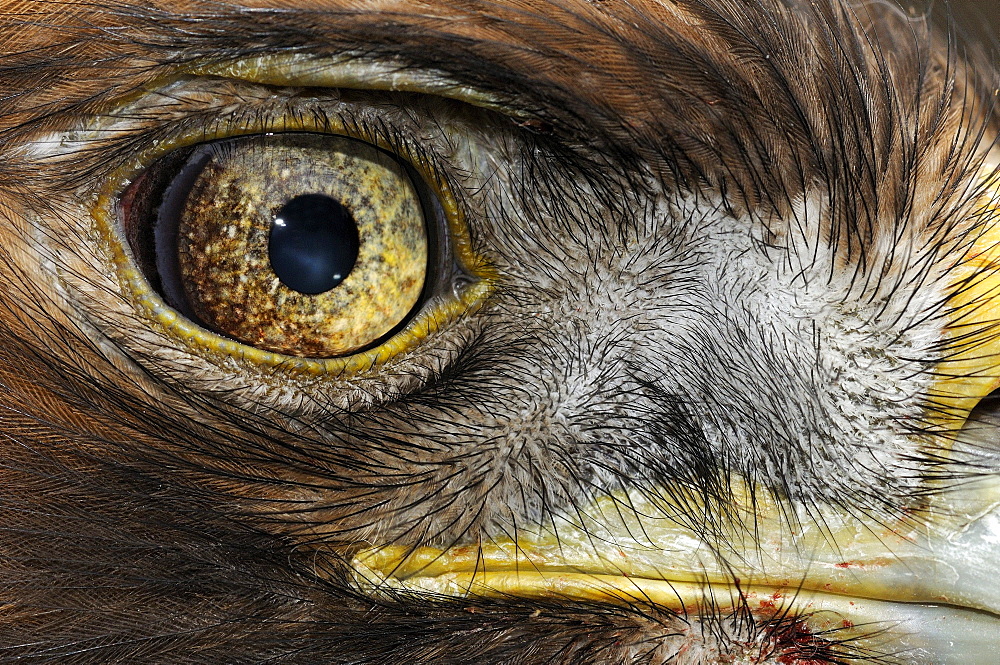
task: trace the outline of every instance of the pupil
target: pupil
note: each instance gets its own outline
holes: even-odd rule
[[[355,266],[359,249],[359,237],[356,224],[350,212],[337,199],[321,194],[307,194],[293,198],[279,210],[271,227],[268,249],[271,268],[285,286],[303,294],[314,295],[329,291],[341,283]]]

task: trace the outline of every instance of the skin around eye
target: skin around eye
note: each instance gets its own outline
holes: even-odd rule
[[[79,307],[122,346],[145,360],[159,348],[167,356],[179,351],[185,358],[185,373],[193,362],[225,381],[234,379],[234,368],[260,385],[277,374],[305,381],[374,374],[388,362],[413,362],[412,351],[425,344],[437,348],[465,328],[464,318],[480,307],[495,285],[496,273],[471,242],[467,221],[470,210],[461,178],[470,168],[453,166],[453,140],[480,136],[462,121],[469,109],[459,104],[428,104],[418,95],[390,95],[395,103],[386,106],[384,93],[305,91],[235,83],[230,97],[219,81],[181,77],[153,93],[126,101],[105,113],[146,119],[112,135],[103,129],[107,114],[68,133],[68,141],[59,143],[59,155],[69,148],[79,155],[79,136],[101,141],[109,158],[96,165],[93,181],[100,184],[88,209],[108,261],[99,272],[116,280],[106,288],[123,292],[126,313],[123,320],[109,326],[106,302],[83,299]],[[269,146],[307,136],[320,143],[324,154],[332,151],[322,139],[353,141],[385,159],[420,214],[427,245],[427,260],[412,262],[423,270],[423,285],[412,307],[402,307],[397,324],[379,337],[380,330],[370,331],[367,342],[351,352],[351,344],[312,349],[297,343],[270,347],[210,323],[192,307],[180,274],[178,224],[187,195],[206,167],[197,165],[196,151],[254,139]],[[358,209],[344,205],[358,232],[358,255],[349,273],[334,289],[297,287],[287,262],[272,263],[272,253],[290,245],[273,232],[278,212],[299,196],[320,196],[343,205],[340,193],[301,189],[276,194],[254,248],[261,265],[296,297],[320,299],[345,291],[363,268],[366,240]],[[320,330],[299,319],[303,332],[298,341],[315,340],[328,333],[337,313],[325,312]],[[242,109],[238,117],[229,116],[228,99],[238,99]],[[248,279],[261,277],[247,270],[245,258],[234,273]],[[431,131],[438,116],[448,119],[447,133]],[[172,224],[163,207],[166,198],[176,199]],[[264,177],[271,167],[262,162],[247,168]],[[382,296],[400,291],[385,281]],[[182,106],[158,103],[166,95]],[[381,214],[379,230],[389,230],[385,216]],[[302,255],[292,261],[302,267]]]
[[[374,344],[406,320],[419,303],[427,275],[429,241],[420,198],[404,167],[389,155],[368,143],[340,136],[300,134],[246,136],[203,144],[152,167],[148,178],[161,182],[169,178],[159,171],[176,173],[165,188],[157,212],[127,213],[125,222],[132,248],[150,282],[158,285],[168,304],[206,328],[256,348],[294,356],[322,358],[345,355]]]

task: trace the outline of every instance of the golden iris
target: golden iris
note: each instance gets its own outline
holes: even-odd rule
[[[416,307],[423,291],[428,265],[428,237],[420,198],[404,167],[396,159],[371,144],[340,136],[305,134],[275,134],[222,140],[195,146],[174,173],[157,212],[152,241],[156,278],[168,303],[211,330],[258,348],[290,355],[319,358],[345,355],[374,344],[400,325]],[[316,243],[353,243],[356,255],[317,289],[288,287],[297,283],[287,264],[273,263],[276,233],[296,219],[281,219],[292,210],[302,210],[301,202],[321,202],[319,209],[335,211],[337,224],[314,236]],[[308,248],[308,242],[293,251],[336,254],[343,248]]]

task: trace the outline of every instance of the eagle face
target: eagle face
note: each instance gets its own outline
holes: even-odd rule
[[[766,0],[414,2],[196,2],[8,4],[0,14],[0,172],[0,448],[0,662],[110,663],[993,663],[1000,609],[997,427],[988,397],[1000,384],[996,294],[999,289],[996,69],[925,15],[889,2]]]

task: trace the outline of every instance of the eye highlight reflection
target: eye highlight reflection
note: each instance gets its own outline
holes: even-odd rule
[[[139,267],[169,305],[207,329],[262,350],[296,356],[319,358],[343,356],[375,344],[407,320],[419,304],[427,276],[430,244],[420,197],[405,168],[395,158],[368,143],[340,136],[309,134],[275,134],[224,139],[177,151],[151,166],[123,195],[124,230]]]

